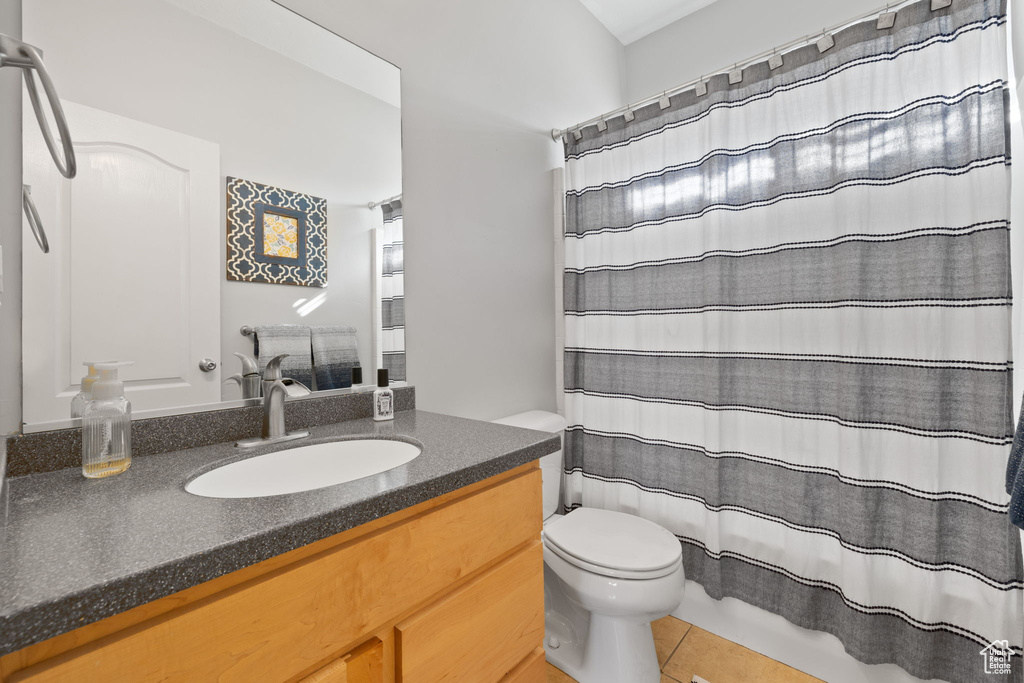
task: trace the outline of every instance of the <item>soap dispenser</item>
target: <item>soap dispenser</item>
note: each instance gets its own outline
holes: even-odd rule
[[[130,366],[131,362],[95,363],[99,376],[92,384],[91,399],[86,406],[83,416],[82,450],[82,469],[84,477],[99,478],[115,475],[127,470],[131,463],[131,404],[124,396],[124,387],[118,376],[119,368]]]
[[[86,405],[91,399],[91,387],[99,375],[95,367],[99,363],[109,363],[115,361],[86,361],[82,363],[88,368],[87,375],[81,379],[80,392],[72,399],[71,403],[70,414],[71,418],[82,418]]]
[[[374,421],[379,421],[390,420],[394,418],[394,392],[389,387],[388,369],[378,369],[378,387],[373,394],[374,416]]]

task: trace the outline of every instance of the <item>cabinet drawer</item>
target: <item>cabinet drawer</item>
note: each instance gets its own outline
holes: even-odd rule
[[[544,631],[543,562],[541,542],[537,541],[530,546],[414,616],[397,625],[396,632],[399,681],[403,683],[433,683],[450,680],[496,683],[541,645]]]
[[[343,657],[331,662],[309,676],[301,679],[300,683],[348,683],[348,673],[347,660]]]
[[[384,647],[382,642],[376,638],[344,656],[334,660],[312,674],[302,679],[299,683],[384,683]]]
[[[288,680],[342,652],[367,634],[443,593],[452,583],[539,536],[541,526],[540,471],[531,471],[336,547],[183,608],[14,674],[11,682],[159,681],[163,683],[216,680],[220,683]],[[542,611],[543,593],[530,597]]]

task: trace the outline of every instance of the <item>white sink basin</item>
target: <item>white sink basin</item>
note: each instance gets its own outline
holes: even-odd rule
[[[351,481],[383,472],[407,463],[420,454],[421,448],[406,442],[381,439],[357,439],[310,445],[266,454],[228,464],[201,475],[186,485],[186,491],[199,496],[218,498],[247,498],[279,495],[313,490]]]

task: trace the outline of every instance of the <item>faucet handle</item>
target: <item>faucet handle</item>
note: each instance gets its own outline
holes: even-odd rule
[[[290,398],[306,396],[310,395],[312,391],[299,381],[289,378],[285,378],[281,380],[285,387],[286,394]]]
[[[240,360],[242,367],[242,375],[259,374],[258,365],[256,360],[244,353],[234,352],[234,355]]]
[[[283,359],[289,356],[289,354],[280,354],[269,361],[264,371],[263,379],[269,381],[284,379],[280,366]]]

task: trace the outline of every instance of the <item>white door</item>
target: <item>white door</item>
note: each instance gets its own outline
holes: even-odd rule
[[[135,412],[220,401],[220,294],[222,222],[220,218],[220,145],[70,102],[63,102],[78,161],[78,176],[69,181],[58,174],[36,126],[23,126],[24,175],[50,241],[51,253],[43,255],[25,222],[23,246],[23,421],[28,425],[68,419],[71,399],[78,391],[84,360],[134,360],[134,366],[121,371]],[[213,372],[200,371],[200,360],[207,357],[219,362]],[[35,120],[29,108],[25,121]]]

